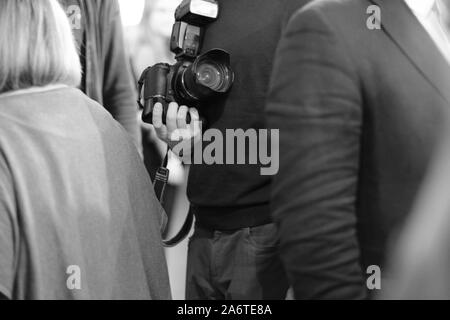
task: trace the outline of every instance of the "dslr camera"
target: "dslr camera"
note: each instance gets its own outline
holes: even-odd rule
[[[201,50],[205,27],[218,19],[219,7],[217,0],[183,0],[176,10],[170,45],[170,50],[174,53],[177,62],[173,65],[159,63],[146,69],[143,73],[139,82],[140,88],[139,104],[143,107],[143,121],[152,124],[153,108],[156,103],[162,103],[164,112],[163,121],[165,122],[168,104],[175,101],[180,105],[198,108],[200,103],[211,100],[230,91],[234,80],[234,74],[230,65],[230,56],[226,51],[219,49],[214,49],[202,54]],[[186,122],[190,122],[189,114]],[[142,106],[142,97],[144,102]]]

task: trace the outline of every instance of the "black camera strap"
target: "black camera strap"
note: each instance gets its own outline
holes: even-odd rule
[[[173,237],[169,239],[163,239],[163,246],[169,248],[174,247],[180,243],[185,239],[186,239],[190,232],[194,221],[194,216],[193,212],[190,210],[189,211],[185,221],[183,225],[177,234]],[[164,231],[163,236],[167,233],[168,229],[167,227]]]
[[[191,229],[194,220],[194,216],[190,210],[182,227],[178,233],[174,237],[166,239],[166,236],[169,230],[169,220],[166,214],[163,218],[162,231],[161,231],[163,239],[162,242],[165,247],[173,247],[177,245],[185,239],[188,235]],[[170,149],[168,147],[165,157],[161,166],[157,171],[153,185],[156,195],[162,206],[164,205],[164,197],[169,178],[170,172],[167,167],[168,163]]]
[[[170,172],[168,168],[167,169],[169,153],[169,149],[168,149],[162,164],[160,168],[157,170],[153,185],[154,185],[154,189],[157,197],[161,204],[162,205],[164,205],[164,196],[166,188],[168,183]]]

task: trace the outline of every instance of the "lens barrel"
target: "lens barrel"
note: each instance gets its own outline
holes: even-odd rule
[[[182,66],[174,79],[174,87],[176,95],[189,102],[197,102],[205,100],[210,100],[228,92],[233,84],[234,80],[234,74],[231,68],[230,56],[227,52],[220,49],[213,49],[198,57],[192,64]]]

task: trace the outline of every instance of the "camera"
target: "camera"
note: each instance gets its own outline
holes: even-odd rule
[[[198,102],[210,100],[221,94],[228,92],[233,82],[233,73],[230,67],[230,55],[221,49],[214,49],[198,57],[194,62],[186,61],[180,61],[174,65],[160,63],[150,68],[146,74],[144,90],[144,105],[143,120],[148,123],[152,123],[152,113],[154,104],[161,103],[167,110],[167,105],[171,102],[176,102],[181,105],[186,105],[192,107],[197,106]],[[162,118],[165,119],[166,113],[165,111]]]
[[[175,55],[177,62],[173,65],[159,63],[146,69],[142,75],[139,82],[141,95],[143,90],[143,121],[152,124],[153,108],[156,103],[161,103],[163,107],[163,121],[165,121],[168,104],[173,102],[190,107],[199,107],[200,103],[211,100],[229,92],[234,81],[234,73],[231,67],[231,57],[227,52],[221,49],[213,49],[200,55],[205,26],[217,20],[219,13],[219,6],[217,0],[183,0],[176,10],[175,15],[175,21],[170,42],[170,49]],[[191,120],[188,114],[187,123]],[[139,102],[141,106],[141,96]]]

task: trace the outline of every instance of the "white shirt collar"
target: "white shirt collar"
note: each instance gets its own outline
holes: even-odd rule
[[[406,4],[408,5],[415,15],[421,18],[424,18],[428,16],[432,10],[436,3],[436,0],[405,0]]]

